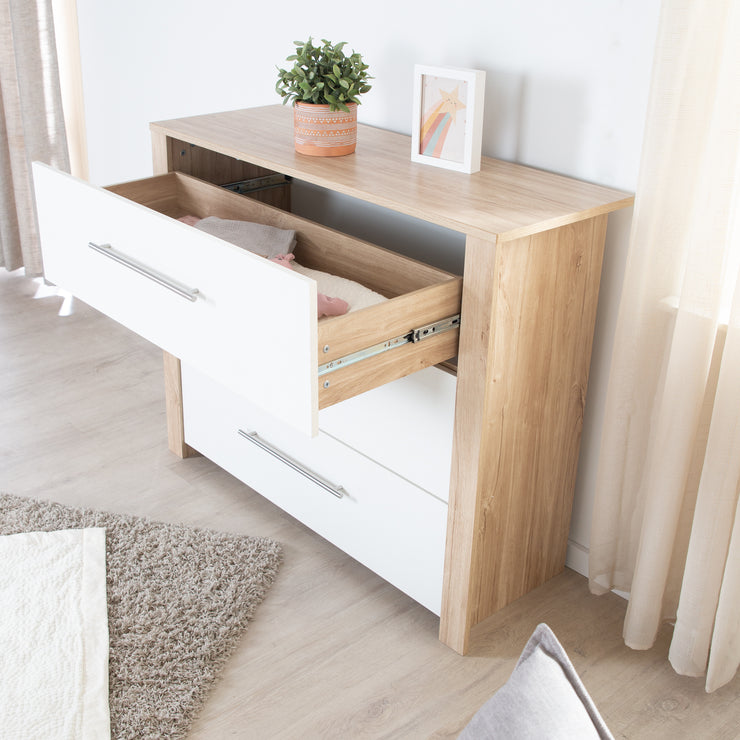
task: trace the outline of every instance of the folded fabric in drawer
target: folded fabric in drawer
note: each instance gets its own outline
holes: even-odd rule
[[[268,258],[274,258],[281,254],[293,253],[296,243],[296,234],[294,229],[283,229],[268,225],[240,220],[224,219],[214,216],[208,216],[201,219],[196,219],[192,225],[198,229],[255,253]]]
[[[379,304],[389,299],[355,281],[325,272],[308,268],[293,262],[293,269],[311,279],[316,280],[318,293],[340,298],[348,304],[348,313]]]
[[[196,216],[186,215],[178,220],[258,255],[263,256],[281,265],[294,270],[316,281],[318,288],[318,318],[340,315],[371,306],[388,299],[355,281],[325,272],[304,267],[293,261],[294,256],[292,252],[296,245],[296,232],[292,229],[283,229],[268,225],[245,220],[226,219],[210,216],[200,219]]]

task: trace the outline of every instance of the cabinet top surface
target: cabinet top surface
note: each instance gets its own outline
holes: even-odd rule
[[[296,153],[293,144],[293,113],[290,107],[275,105],[151,123],[152,134],[160,134],[218,152],[402,213],[464,233],[484,238],[514,239],[572,223],[631,205],[634,198],[628,193],[515,164],[483,157],[480,172],[472,174],[460,173],[410,161],[411,138],[359,123],[357,148],[354,154],[337,157],[313,157]]]

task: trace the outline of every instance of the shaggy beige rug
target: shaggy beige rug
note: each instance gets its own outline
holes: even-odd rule
[[[105,527],[109,642],[109,695],[112,738],[184,738],[218,673],[235,648],[248,623],[275,578],[281,558],[281,546],[272,540],[155,522],[150,520],[0,494],[0,535],[90,527]]]

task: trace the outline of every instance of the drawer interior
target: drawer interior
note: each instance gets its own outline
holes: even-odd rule
[[[450,273],[331,229],[245,196],[178,172],[173,172],[165,175],[108,187],[109,190],[173,218],[192,215],[202,218],[207,216],[252,221],[297,231],[296,260],[306,267],[323,271],[356,281],[389,298],[396,297],[450,280],[462,280]]]
[[[428,366],[449,360],[457,354],[459,329],[433,335],[423,341],[409,343],[362,361],[345,365],[342,359],[414,330],[459,314],[463,279],[444,271],[304,219],[282,210],[182,173],[174,173],[108,187],[110,191],[173,218],[191,215],[201,218],[208,216],[257,222],[296,231],[295,259],[300,265],[355,281],[390,299],[383,303],[340,316],[320,319],[318,329],[319,365],[338,363],[340,367],[319,383],[319,407],[323,408]]]

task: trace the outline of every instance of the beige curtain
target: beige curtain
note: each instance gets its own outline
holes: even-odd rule
[[[25,265],[27,275],[39,275],[43,271],[37,233],[30,168],[30,161],[40,160],[68,171],[69,163],[61,101],[51,4],[50,0],[0,0],[0,265],[11,271]]]
[[[740,664],[740,513],[737,506],[740,483],[740,1],[663,0],[631,239],[613,353],[602,435],[590,551],[590,585],[595,594],[614,588],[630,592],[624,631],[625,643],[637,649],[649,649],[663,620],[675,622],[669,658],[677,673],[694,676],[706,674],[706,690],[711,691],[731,680]]]

